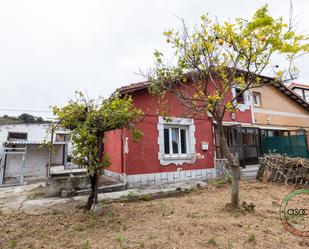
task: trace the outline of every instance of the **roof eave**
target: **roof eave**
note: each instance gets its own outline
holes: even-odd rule
[[[273,85],[280,91],[290,98],[295,102],[304,108],[309,112],[309,103],[304,100],[299,96],[292,90],[290,89],[281,82],[276,81]]]

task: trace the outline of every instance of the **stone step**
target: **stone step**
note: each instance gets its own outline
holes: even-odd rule
[[[241,174],[242,178],[245,179],[255,179],[256,177],[256,171],[255,173],[245,174]]]
[[[85,168],[71,169],[64,169],[60,166],[58,167],[51,167],[51,170],[50,175],[54,177],[55,176],[61,176],[78,175],[83,175],[87,174],[87,170]]]
[[[249,166],[251,167],[246,166],[245,168],[242,168],[242,170],[254,170],[259,168],[259,165],[255,166]]]
[[[98,189],[98,193],[104,193],[113,192],[122,191],[126,189],[126,184],[124,183],[115,183],[117,184],[108,185],[99,187]],[[91,189],[83,189],[81,190],[77,190],[75,193],[75,195],[87,195],[91,193]]]
[[[256,178],[257,172],[259,168],[259,165],[247,165],[246,168],[242,169],[241,170],[241,174],[243,178],[247,180],[251,180]]]
[[[246,177],[247,176],[251,177],[250,176],[256,177],[254,176],[256,176],[256,172],[251,172],[253,173],[247,173],[241,175]]]
[[[259,169],[254,169],[252,170],[243,170],[240,172],[244,173],[248,173],[255,172],[255,174],[258,170]]]

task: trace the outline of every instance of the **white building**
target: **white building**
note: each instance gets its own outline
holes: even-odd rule
[[[5,184],[9,184],[24,183],[32,180],[45,179],[48,165],[55,166],[66,165],[68,148],[67,141],[67,133],[64,131],[56,131],[52,136],[49,130],[50,124],[46,123],[41,124],[22,124],[0,125],[0,185]],[[51,142],[51,137],[53,137],[52,142],[52,154],[50,148],[45,142]]]

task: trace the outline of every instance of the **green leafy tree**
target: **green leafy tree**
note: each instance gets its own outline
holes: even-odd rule
[[[80,92],[76,92],[76,100],[70,100],[68,104],[62,107],[53,106],[53,114],[57,117],[57,121],[52,128],[53,129],[61,127],[70,130],[70,139],[73,145],[73,161],[86,168],[90,178],[91,188],[91,192],[86,206],[86,210],[90,210],[93,204],[97,204],[97,198],[99,178],[99,170],[110,165],[109,156],[103,152],[103,146],[104,132],[116,129],[126,128],[132,131],[136,140],[141,139],[141,132],[135,128],[135,123],[141,120],[143,113],[141,110],[134,108],[132,98],[128,96],[120,97],[117,93],[106,99],[93,100],[86,97]]]
[[[236,112],[238,106],[237,99],[250,89],[261,86],[265,82],[272,83],[295,78],[298,72],[293,63],[296,58],[308,52],[307,36],[297,34],[291,20],[287,25],[281,17],[277,19],[269,15],[267,6],[258,9],[250,20],[238,18],[233,22],[221,22],[214,21],[207,15],[202,15],[200,25],[192,31],[189,30],[184,21],[182,21],[183,27],[181,31],[168,30],[164,33],[167,43],[173,48],[174,58],[168,61],[158,49],[154,51],[155,66],[143,75],[151,82],[150,93],[161,97],[162,103],[166,103],[167,92],[177,97],[178,101],[186,107],[188,115],[211,115],[218,130],[221,150],[227,161],[227,166],[230,170],[232,178],[231,203],[232,207],[237,207],[239,203],[239,186],[240,170],[239,163],[231,152],[226,140],[223,127],[223,118],[226,113]],[[233,88],[239,88],[234,97],[230,94]],[[274,61],[280,61],[282,65],[278,65]],[[263,74],[268,77],[259,76]]]
[[[20,115],[19,114],[18,119],[25,123],[40,123],[44,122],[44,119],[41,117],[36,117],[32,115],[27,113],[24,113]]]
[[[26,123],[34,123],[35,119],[36,118],[32,115],[25,113],[24,113],[19,116],[18,117],[19,119]]]

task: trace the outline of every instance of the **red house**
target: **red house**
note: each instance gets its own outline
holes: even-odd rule
[[[175,183],[180,181],[209,179],[216,177],[217,172],[215,167],[216,153],[214,124],[211,117],[204,116],[200,116],[192,118],[185,118],[185,107],[177,101],[175,97],[171,95],[167,97],[170,118],[168,122],[162,117],[158,113],[159,106],[157,98],[148,93],[148,82],[143,82],[126,86],[119,89],[120,94],[128,94],[132,95],[135,106],[143,111],[145,115],[143,121],[137,126],[144,134],[142,140],[138,143],[133,142],[131,133],[124,129],[110,131],[105,134],[104,150],[110,156],[111,166],[105,170],[105,174],[118,178],[127,183],[129,187],[134,187],[146,185],[158,185],[166,183]],[[244,124],[252,124],[251,106],[250,97],[245,94],[239,107],[240,111],[225,117],[225,123],[227,126],[241,123]]]

